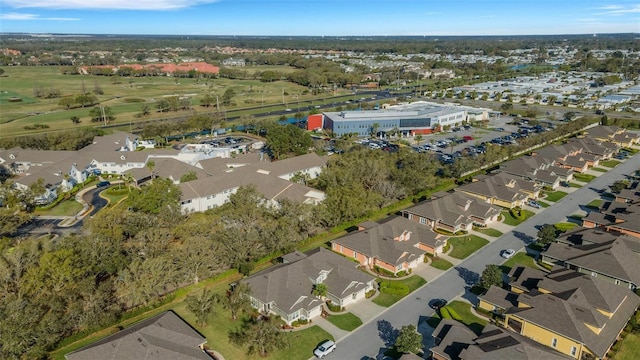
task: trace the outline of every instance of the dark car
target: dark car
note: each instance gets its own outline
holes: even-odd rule
[[[436,310],[441,308],[447,305],[447,300],[443,299],[434,299],[429,302],[429,307]]]
[[[96,186],[98,188],[105,187],[110,185],[110,182],[108,181],[103,181],[99,182]]]

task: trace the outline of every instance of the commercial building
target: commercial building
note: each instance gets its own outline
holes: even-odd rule
[[[449,126],[453,127],[461,124],[467,120],[467,108],[455,106],[445,106],[438,104],[423,102],[418,102],[410,104],[402,105],[379,110],[344,111],[324,113],[323,128],[331,131],[336,135],[355,134],[359,136],[367,136],[373,133],[378,134],[396,131],[403,136],[411,136],[417,134],[427,134]]]

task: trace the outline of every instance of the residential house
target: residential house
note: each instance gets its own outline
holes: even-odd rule
[[[101,360],[124,359],[138,359],[143,360],[152,359],[191,360],[210,360],[215,359],[205,350],[206,338],[199,333],[172,311],[167,311],[142,321],[105,338],[65,355],[66,360]]]
[[[427,226],[435,230],[439,229],[454,233],[461,231],[469,231],[475,226],[485,227],[495,222],[500,214],[499,209],[476,198],[459,192],[452,193],[437,193],[431,200],[423,202],[417,205],[402,211],[402,216],[406,218]]]
[[[601,160],[611,159],[616,152],[617,152],[619,147],[615,143],[607,142],[603,142],[593,138],[587,137],[585,138],[572,138],[568,140],[568,143],[583,148],[583,153],[590,154],[596,156]]]
[[[554,166],[555,161],[547,162],[542,157],[530,156],[525,156],[500,164],[499,171],[519,177],[525,180],[532,181],[542,187],[547,187],[555,189],[559,186],[561,180],[572,177],[573,170],[568,170],[560,168]],[[561,169],[557,175],[557,169]]]
[[[225,66],[243,67],[247,64],[246,63],[245,59],[237,58],[227,58],[222,61],[222,65]]]
[[[310,252],[306,253],[295,252],[284,256],[285,262],[269,268],[242,280],[250,289],[250,299],[252,307],[264,313],[278,315],[290,326],[295,320],[310,320],[322,314],[322,300],[313,294],[314,285],[325,284],[327,288],[327,297],[333,304],[345,307],[356,303],[366,297],[366,293],[375,289],[375,278],[357,269],[355,263],[341,256],[323,248],[318,248]]]
[[[515,176],[504,173],[500,173],[490,176],[476,176],[471,183],[460,186],[455,190],[480,199],[492,205],[495,205],[509,209],[521,206],[523,206],[527,199],[537,199],[540,191],[540,186],[531,181],[524,180]]]
[[[640,239],[627,235],[619,235],[595,229],[582,229],[572,230],[558,237],[555,243],[551,243],[547,249],[540,253],[540,258],[543,262],[564,267],[592,276],[607,280],[635,291],[640,285]]]
[[[432,359],[437,360],[535,360],[543,359],[548,360],[568,360],[572,358],[523,336],[491,324],[486,325],[479,336],[462,323],[451,319],[442,319],[433,332],[434,344],[430,349]]]
[[[587,136],[602,142],[611,142],[615,144],[620,147],[629,147],[635,144],[640,143],[640,134],[627,132],[624,128],[620,128],[615,126],[597,126],[587,131]]]
[[[416,222],[402,217],[393,217],[382,223],[378,223],[370,221],[360,224],[357,231],[332,241],[332,250],[356,260],[362,265],[372,269],[377,267],[395,274],[402,271],[408,272],[422,262],[426,253],[435,255],[441,253],[448,237],[435,233],[431,229]]]
[[[521,267],[515,267],[510,273],[509,291],[493,286],[483,295],[479,297],[479,307],[496,312],[502,316],[501,325],[509,330],[522,335],[575,359],[582,359],[585,355],[598,359],[603,359],[622,331],[628,321],[640,305],[640,297],[627,288],[617,285],[612,282],[568,269],[560,269],[547,273],[537,269]]]
[[[621,202],[625,203],[640,202],[640,181],[634,181],[626,188],[621,190],[619,193],[615,194],[615,202]]]
[[[587,216],[582,219],[582,226],[586,228],[598,228],[603,230],[621,234],[626,234],[640,238],[640,221],[637,220],[640,218],[640,202],[627,203],[613,202],[607,202],[601,207],[599,212],[593,211],[589,212]]]

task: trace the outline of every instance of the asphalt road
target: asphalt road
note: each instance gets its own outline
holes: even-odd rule
[[[431,328],[424,322],[435,312],[427,306],[430,299],[437,298],[451,300],[461,295],[467,295],[468,288],[478,280],[481,273],[488,264],[501,264],[506,260],[500,257],[500,251],[509,248],[520,250],[529,242],[534,240],[537,232],[535,225],[559,222],[578,210],[580,205],[583,205],[600,196],[598,190],[607,188],[613,181],[623,179],[625,174],[629,174],[640,168],[640,154],[637,154],[564,198],[560,201],[516,227],[511,231],[478,251],[454,268],[449,270],[386,310],[375,318],[360,327],[338,342],[337,350],[326,359],[358,359],[381,358],[380,354],[393,343],[393,330],[398,330],[404,325],[415,324],[424,337],[425,353],[431,343]]]
[[[66,216],[45,216],[43,217],[37,217],[27,224],[23,225],[18,231],[18,236],[38,236],[44,234],[53,233],[61,235],[77,232],[83,226],[83,218],[68,227],[60,227],[59,224],[68,217]],[[95,214],[108,204],[107,200],[99,196],[100,192],[107,188],[97,188],[89,191],[82,195],[85,202],[93,206],[91,212],[87,215],[92,216]]]

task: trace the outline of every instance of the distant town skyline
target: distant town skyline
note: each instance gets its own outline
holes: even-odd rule
[[[386,36],[541,35],[615,33],[640,33],[640,2],[636,0],[535,0],[340,0],[89,0],[0,0],[0,32],[88,34],[180,35],[348,36]]]

